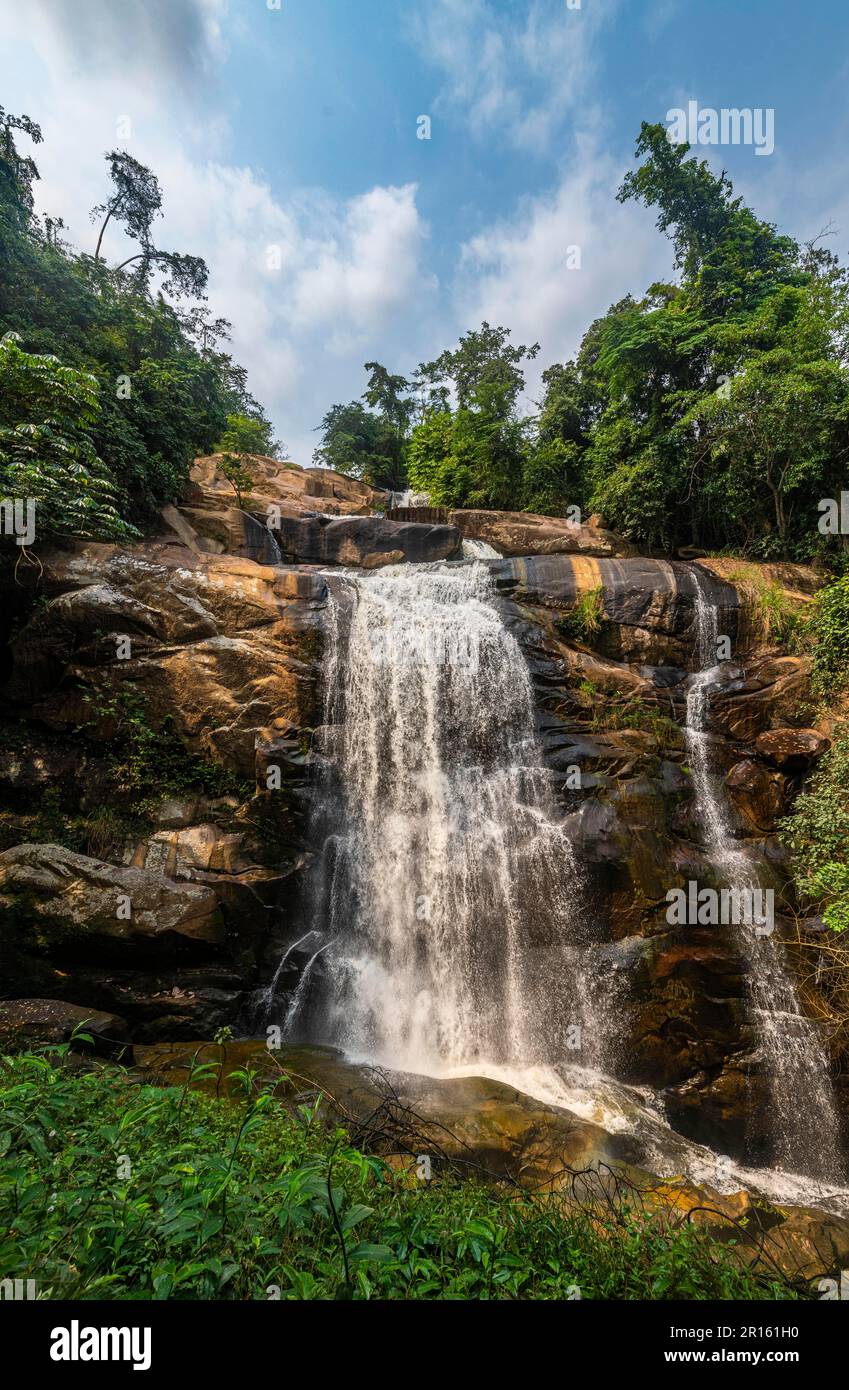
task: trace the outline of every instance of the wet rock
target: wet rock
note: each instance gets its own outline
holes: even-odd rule
[[[713,727],[735,741],[752,744],[760,733],[781,721],[791,722],[798,714],[799,709],[810,698],[810,662],[808,658],[783,656],[778,657],[757,658],[748,664],[745,679],[727,690],[720,690],[712,702],[711,718]]]
[[[733,805],[749,831],[768,832],[774,829],[778,820],[787,812],[787,781],[781,773],[765,768],[762,764],[746,759],[735,764],[728,774],[725,784]]]
[[[337,519],[318,517],[294,519],[283,517],[276,535],[282,556],[287,560],[325,565],[337,565],[373,568],[404,562],[419,563],[451,559],[459,554],[461,537],[457,527],[391,521],[378,517],[352,517]]]
[[[603,606],[599,631],[590,643],[596,655],[639,666],[689,668],[693,662],[695,637],[695,607],[696,584],[690,567],[677,562],[630,556],[614,559],[562,554],[550,554],[488,562],[499,588],[520,604],[542,609],[543,621],[547,610],[568,617],[581,597],[595,591],[601,594]],[[701,582],[721,609],[724,627],[734,633],[739,600],[735,591],[705,574]]]

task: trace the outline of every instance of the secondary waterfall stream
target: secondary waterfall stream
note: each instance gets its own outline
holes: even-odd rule
[[[769,924],[752,921],[737,927],[747,968],[749,1002],[770,1087],[773,1108],[772,1125],[777,1160],[788,1170],[834,1177],[839,1173],[838,1124],[826,1053],[816,1028],[802,1012],[782,945]],[[699,668],[688,689],[685,732],[697,810],[703,825],[703,842],[712,866],[725,886],[746,897],[754,895],[760,884],[752,861],[735,842],[720,779],[711,766],[710,693],[722,678],[717,656],[719,610],[709,602],[702,580],[694,569]]]

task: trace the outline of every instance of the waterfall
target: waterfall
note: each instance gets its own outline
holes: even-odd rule
[[[817,1027],[803,1014],[781,941],[775,939],[756,923],[741,925],[743,954],[747,965],[749,1004],[770,1086],[777,1161],[792,1171],[837,1176],[839,1169],[839,1129],[825,1051]],[[702,821],[704,846],[725,887],[748,895],[758,888],[758,878],[750,859],[734,841],[727,805],[711,765],[710,694],[722,675],[717,661],[718,609],[708,599],[701,576],[693,569],[699,666],[687,693],[685,734],[697,810]]]
[[[326,780],[317,799],[324,809],[323,850],[314,878],[310,926],[326,937],[326,951],[308,1003],[312,1034],[337,1043],[350,1054],[408,1070],[431,1073],[469,1065],[549,1061],[570,1056],[598,1064],[604,1051],[603,991],[586,966],[587,911],[578,864],[562,825],[537,736],[530,675],[520,647],[501,620],[487,568],[474,563],[460,566],[422,565],[331,578],[325,722]],[[304,1027],[301,1016],[290,1019],[289,1035]]]
[[[463,539],[462,544],[462,554],[465,559],[502,559],[501,553],[487,542],[479,539]]]

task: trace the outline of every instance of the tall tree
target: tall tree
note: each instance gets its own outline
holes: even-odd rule
[[[201,258],[180,253],[159,251],[153,244],[152,228],[155,217],[161,215],[162,197],[159,182],[154,173],[125,151],[113,151],[105,156],[110,168],[113,191],[106,201],[92,209],[91,220],[102,217],[94,255],[98,261],[105,233],[110,220],[119,223],[129,238],[139,243],[141,250],[122,261],[116,269],[120,271],[136,263],[141,281],[146,287],[151,270],[157,269],[166,277],[162,289],[176,297],[187,296],[202,297],[208,280],[208,268]]]

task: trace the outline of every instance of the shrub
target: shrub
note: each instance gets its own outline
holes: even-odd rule
[[[288,1109],[267,1090],[253,1091],[246,1073],[230,1073],[244,1084],[244,1100],[223,1102],[189,1089],[128,1085],[127,1074],[117,1068],[70,1072],[64,1047],[0,1059],[0,1277],[34,1277],[41,1298],[94,1299],[266,1299],[272,1287],[283,1299],[564,1299],[578,1286],[584,1298],[793,1298],[800,1292],[775,1275],[758,1275],[737,1262],[732,1251],[689,1224],[667,1229],[623,1207],[607,1216],[564,1213],[554,1200],[450,1176],[419,1183],[353,1146],[344,1131],[325,1124],[314,1104]]]

